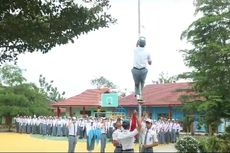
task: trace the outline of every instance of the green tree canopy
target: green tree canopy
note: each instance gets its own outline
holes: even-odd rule
[[[0,68],[0,84],[10,86],[18,85],[23,83],[27,80],[22,76],[22,70],[19,68],[15,66],[11,65],[4,65],[4,66]]]
[[[2,116],[6,118],[6,122],[10,129],[12,121],[12,117],[13,117],[19,114],[20,115],[34,115],[32,114],[41,115],[50,115],[52,112],[48,103],[50,99],[49,98],[46,93],[42,92],[40,88],[38,88],[35,84],[31,83],[27,83],[25,78],[22,75],[22,70],[16,66],[9,65],[5,65],[5,66],[0,67],[0,81],[4,83],[0,83],[0,116]]]
[[[201,112],[205,112],[206,121],[212,125],[216,122],[221,118],[230,117],[230,60],[230,0],[196,0],[196,13],[200,17],[190,25],[187,30],[185,30],[181,36],[182,39],[187,39],[189,43],[191,43],[193,47],[192,48],[183,50],[185,57],[185,62],[187,66],[188,66],[194,69],[190,74],[188,73],[183,76],[192,77],[194,84],[194,90],[198,93],[203,97],[202,101],[203,101],[197,109],[197,110]]]
[[[160,82],[158,83],[172,83],[176,81],[177,79],[177,77],[175,76],[168,76],[168,73],[161,72],[159,75],[158,81]]]
[[[60,93],[57,88],[58,87],[54,87],[53,84],[54,81],[52,80],[49,82],[47,82],[45,77],[41,75],[39,76],[40,92],[42,93],[46,95],[47,95],[47,96],[49,100],[49,102],[54,102],[59,101],[64,99],[65,92]]]
[[[18,55],[25,52],[30,52],[39,51],[46,54],[49,50],[58,45],[67,44],[69,41],[74,42],[74,38],[79,36],[90,31],[100,29],[98,28],[108,27],[110,23],[114,23],[116,20],[112,18],[110,14],[105,12],[110,8],[109,0],[93,0],[86,2],[86,0],[82,0],[78,1],[74,0],[1,0],[0,11],[0,64],[5,61],[16,60]]]
[[[104,77],[102,76],[99,77],[94,79],[93,79],[90,81],[93,86],[96,86],[96,88],[101,88],[103,86],[108,88],[115,89],[117,86],[113,83]]]

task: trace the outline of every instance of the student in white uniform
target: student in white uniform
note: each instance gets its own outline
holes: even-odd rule
[[[138,127],[132,131],[128,130],[130,129],[130,122],[129,120],[125,120],[122,122],[122,126],[124,130],[118,134],[118,138],[117,138],[120,143],[121,143],[122,147],[122,153],[134,153],[134,147],[135,135],[137,135],[139,130],[140,130],[141,126],[140,122],[138,122],[136,127]]]
[[[131,71],[132,73],[135,86],[135,95],[138,101],[143,101],[142,93],[145,82],[145,81],[148,71],[147,66],[147,62],[150,66],[152,62],[150,53],[145,50],[145,48],[146,42],[145,37],[139,37],[139,39],[137,43],[137,47],[134,50],[134,54],[133,67]]]
[[[141,130],[142,144],[142,148],[141,152],[144,153],[153,153],[153,147],[158,145],[158,141],[156,131],[154,130],[152,130],[152,120],[150,119],[146,119],[146,124],[145,128],[142,128]]]
[[[118,135],[121,131],[122,133],[121,128],[121,121],[119,118],[115,124],[115,130],[112,134],[112,142],[115,148],[114,153],[121,153],[122,151],[122,146],[120,142],[118,140]]]
[[[94,121],[91,119],[90,119],[86,125],[86,138],[87,144],[86,142],[87,147],[87,151],[90,152],[92,152],[94,150],[95,144],[95,139],[96,139],[93,133],[94,129],[96,128],[95,125]]]
[[[68,153],[73,153],[75,151],[75,147],[77,142],[77,126],[76,117],[72,117],[72,120],[69,120],[68,125],[69,136],[68,137]]]
[[[100,138],[101,146],[100,151],[101,153],[105,153],[106,143],[106,136],[107,138],[106,133],[107,133],[105,119],[106,121],[106,118],[102,118],[101,121],[100,125],[99,123],[99,127],[101,130],[101,140]]]

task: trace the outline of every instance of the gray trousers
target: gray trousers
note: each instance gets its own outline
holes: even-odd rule
[[[105,153],[106,141],[106,137],[107,137],[105,133],[102,133],[101,136],[101,146],[100,151],[101,153]]]
[[[77,137],[75,136],[69,136],[68,139],[68,153],[74,153],[75,148],[77,141]]]
[[[158,133],[158,138],[159,144],[164,144],[165,142],[165,132],[161,131]]]
[[[171,134],[171,142],[174,143],[176,142],[176,133],[175,129],[172,129]]]
[[[52,128],[52,136],[56,136],[57,134],[57,129],[56,125],[53,125]]]
[[[148,71],[146,68],[139,70],[134,68],[131,70],[133,77],[133,78],[135,85],[135,95],[140,95],[140,93],[142,93],[145,81]],[[139,88],[139,84],[141,84],[141,89]]]
[[[121,153],[122,151],[122,146],[120,145],[116,147],[115,148],[114,153]]]
[[[132,150],[122,150],[122,153],[134,153],[134,149],[130,149]]]
[[[16,131],[18,134],[19,130],[19,122],[14,123],[16,124]]]
[[[153,148],[152,147],[150,148],[146,148],[142,147],[141,153],[153,153]]]
[[[170,134],[168,130],[167,133],[166,131],[164,135],[165,137],[165,142],[168,144],[170,141]]]

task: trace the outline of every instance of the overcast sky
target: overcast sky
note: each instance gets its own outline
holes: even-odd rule
[[[111,0],[111,8],[109,12],[117,19],[117,23],[107,28],[101,29],[97,31],[90,32],[86,35],[81,36],[72,43],[66,45],[58,46],[46,54],[36,53],[28,53],[19,56],[18,64],[20,68],[25,69],[24,74],[28,81],[38,84],[39,75],[41,74],[49,80],[53,80],[55,85],[60,92],[65,91],[66,93],[65,98],[76,95],[88,89],[95,88],[90,84],[90,80],[97,78],[95,77],[103,76],[122,89],[126,89],[131,92],[135,90],[131,72],[133,56],[133,52],[138,36],[138,20],[137,5],[138,0]],[[149,72],[146,79],[146,84],[151,84],[153,80],[157,80],[161,72],[167,73],[170,77],[190,70],[184,64],[182,54],[178,50],[187,47],[186,41],[180,41],[180,35],[194,20],[194,11],[193,0],[141,0],[141,32],[146,38],[147,43],[146,48],[151,54],[153,62],[151,66],[148,66]]]

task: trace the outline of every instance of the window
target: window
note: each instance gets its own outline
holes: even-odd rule
[[[81,112],[80,110],[80,115],[86,115],[91,116],[91,111],[83,110]]]
[[[168,113],[158,113],[157,116],[158,120],[162,117],[169,119],[168,118]]]

